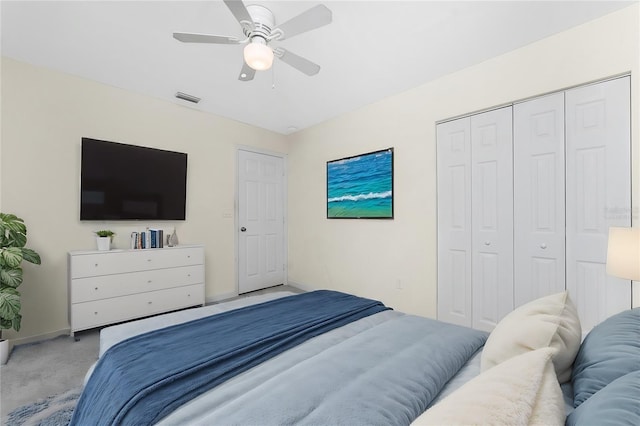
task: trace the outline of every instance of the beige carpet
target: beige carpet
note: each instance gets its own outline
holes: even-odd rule
[[[85,375],[91,365],[97,360],[99,345],[99,329],[77,333],[80,340],[76,342],[70,336],[61,336],[57,338],[36,343],[16,346],[11,353],[8,363],[0,368],[0,412],[2,419],[2,424],[6,424],[6,415],[16,408],[50,396],[60,394],[74,388],[81,386]]]

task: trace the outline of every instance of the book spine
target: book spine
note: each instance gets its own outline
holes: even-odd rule
[[[164,248],[166,243],[165,238],[167,238],[164,233],[164,229],[154,229],[146,228],[145,231],[135,231],[131,232],[130,243],[130,249],[137,249]]]

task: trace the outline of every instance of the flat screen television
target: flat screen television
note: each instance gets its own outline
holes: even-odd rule
[[[80,220],[184,220],[186,203],[187,153],[183,153],[87,138],[82,138],[81,155],[81,171]]]

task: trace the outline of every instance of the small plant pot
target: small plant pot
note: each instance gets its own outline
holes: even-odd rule
[[[111,241],[111,237],[96,237],[97,245],[97,249],[100,251],[109,251],[110,249]]]
[[[9,340],[4,339],[6,340],[0,340],[0,365],[4,365],[7,363],[9,356]]]

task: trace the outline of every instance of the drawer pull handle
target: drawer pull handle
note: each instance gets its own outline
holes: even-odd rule
[[[150,301],[149,300],[148,305],[151,305],[153,303]]]
[[[94,315],[97,315],[99,313],[96,311],[95,310]]]
[[[98,267],[98,263],[95,263],[95,267]]]
[[[148,280],[148,283],[151,283],[152,281],[153,280]]]
[[[95,287],[96,292],[98,289],[98,287]]]
[[[547,248],[547,245],[544,243],[543,242],[540,246],[540,248],[545,249]]]
[[[153,260],[151,259],[147,259],[148,262],[151,262]]]

